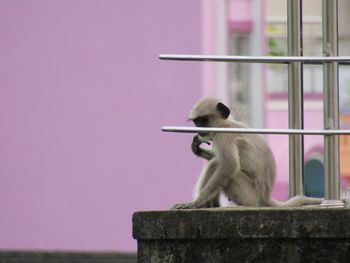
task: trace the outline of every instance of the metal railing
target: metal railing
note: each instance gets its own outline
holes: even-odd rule
[[[262,134],[269,134],[292,135],[322,135],[326,136],[335,135],[350,135],[350,130],[322,130],[314,129],[310,130],[298,129],[264,129],[242,128],[217,128],[213,127],[209,128],[195,127],[170,126],[163,126],[160,130],[167,132],[190,133],[208,132],[223,133],[233,133]]]
[[[340,195],[340,180],[339,147],[339,136],[335,135],[330,136],[324,136],[324,156],[325,178],[325,204],[330,204],[330,205],[339,203]],[[324,63],[323,83],[324,99],[324,129],[339,129],[339,78],[338,63],[336,62]],[[323,0],[322,11],[323,52],[324,56],[338,56],[338,0]]]
[[[303,64],[299,61],[288,63],[288,120],[290,129],[304,129],[304,119],[303,112],[304,108],[303,95]],[[304,186],[303,182],[304,174],[304,139],[303,135],[295,135],[291,134],[289,137],[289,197],[292,197],[296,195],[304,195]],[[303,43],[302,38],[302,0],[287,0],[287,31],[288,55],[300,57],[303,55],[302,48]]]
[[[303,135],[324,135],[324,141],[325,191],[325,199],[322,204],[323,207],[338,207],[344,205],[340,198],[339,150],[339,135],[350,135],[350,130],[339,130],[339,110],[338,65],[350,65],[350,56],[338,57],[338,29],[337,16],[338,0],[323,0],[322,6],[323,34],[323,50],[324,56],[318,57],[302,57],[302,31],[301,0],[288,0],[287,11],[288,43],[288,56],[277,57],[261,56],[222,56],[161,54],[159,58],[165,60],[194,61],[200,61],[244,63],[280,63],[288,65],[288,79],[289,129],[262,129],[240,128],[212,128],[182,127],[166,126],[162,127],[162,131],[169,132],[195,133],[202,132],[254,133],[261,134],[284,134],[289,135],[289,186],[290,197],[299,194],[304,194],[303,175],[303,153],[304,149],[303,140]],[[324,89],[324,130],[303,130],[303,74],[302,64],[323,64],[324,70],[324,79],[323,83]]]
[[[301,62],[305,64],[322,64],[332,62],[336,62],[341,65],[350,65],[350,56],[341,56],[343,57],[331,56],[326,57],[320,56],[307,56],[303,57],[287,56],[247,56],[211,55],[195,55],[181,54],[183,55],[175,54],[161,54],[158,59],[165,60],[185,61],[214,62],[229,62],[252,63],[259,63],[282,64],[288,64],[292,62]]]

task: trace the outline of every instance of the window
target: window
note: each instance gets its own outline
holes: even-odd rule
[[[232,102],[233,108],[232,106],[233,113],[236,119],[240,121],[248,122],[250,120],[249,111],[250,113],[249,106],[249,76],[249,63],[229,63],[229,91],[233,100]],[[236,32],[230,34],[230,55],[245,55],[249,54],[249,33],[240,32]]]
[[[288,55],[287,46],[287,28],[286,19],[278,17],[275,18],[271,17],[267,24],[267,55],[272,56],[284,56]],[[322,56],[322,23],[320,19],[313,17],[308,17],[303,23],[303,56]],[[288,84],[288,70],[287,65],[275,64],[267,65],[267,86],[270,99],[283,97],[287,98]],[[322,88],[323,70],[321,65],[304,65],[303,75],[304,87],[304,94],[308,97],[314,96],[317,98],[321,98],[322,92]]]

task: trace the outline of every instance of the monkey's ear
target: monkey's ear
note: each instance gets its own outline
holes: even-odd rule
[[[227,106],[222,103],[219,102],[216,106],[216,108],[224,119],[227,119],[228,118],[230,114],[230,110]]]

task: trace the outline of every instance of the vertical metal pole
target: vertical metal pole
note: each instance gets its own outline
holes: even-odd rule
[[[302,62],[293,62],[288,64],[288,101],[289,123],[289,128],[294,129],[303,129],[303,79]],[[303,178],[304,165],[303,150],[303,135],[289,135],[289,196],[292,197],[296,195],[304,195]],[[302,0],[287,0],[287,22],[288,56],[302,56]]]
[[[249,109],[251,113],[250,116],[250,125],[253,127],[264,127],[264,111],[265,104],[264,97],[265,92],[264,69],[264,65],[254,63],[249,66],[251,73],[249,84]],[[253,31],[251,32],[250,55],[262,55],[264,52],[264,45],[265,29],[264,22],[265,16],[264,12],[265,0],[251,0],[253,13],[252,15],[254,24]],[[259,83],[259,88],[256,87],[257,83]]]
[[[340,185],[339,162],[339,135],[328,135],[324,137],[324,155],[325,177],[325,200],[322,204],[325,206],[334,206],[341,205],[340,196]],[[324,129],[339,129],[339,90],[338,86],[339,82],[338,77],[338,62],[331,62],[329,63],[324,63],[323,71],[324,101]],[[324,56],[338,56],[338,0],[323,0],[322,7],[323,33],[323,50]]]

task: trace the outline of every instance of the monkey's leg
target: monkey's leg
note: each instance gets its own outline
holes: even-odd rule
[[[213,160],[211,161],[210,161],[200,177],[198,182],[197,183],[196,192],[198,196],[201,191],[202,191],[207,184],[210,178],[213,174],[217,168],[217,162]],[[217,194],[214,198],[210,200],[203,205],[203,208],[207,208],[218,207],[220,206],[219,198],[219,194]]]
[[[257,189],[255,189],[253,181],[245,174],[241,171],[238,171],[236,175],[235,173],[234,179],[230,180],[230,181],[224,188],[224,192],[230,200],[234,201],[237,205],[248,206],[257,206],[261,205],[261,201]]]
[[[188,208],[205,208],[206,204],[212,200],[216,198],[218,198],[220,191],[220,178],[217,176],[213,175],[208,181],[206,185],[204,187],[200,192],[198,197],[195,201],[190,204]]]
[[[217,163],[215,159],[210,160],[204,169],[197,183],[196,188],[197,195],[201,194],[200,193],[208,183],[209,180],[217,168]],[[220,207],[219,198],[219,193],[213,197],[213,198],[209,200],[200,207],[202,208]],[[172,209],[182,209],[191,208],[191,207],[193,203],[183,203],[181,204],[177,204],[172,207]]]
[[[181,209],[191,209],[204,208],[207,203],[212,200],[219,195],[221,189],[222,179],[222,172],[218,164],[217,167],[214,172],[209,178],[203,188],[199,193],[199,196],[192,202],[187,204],[183,204],[176,207],[174,208]]]
[[[200,146],[203,142],[199,139],[199,135],[195,135],[197,136],[194,136],[191,147],[192,151],[195,155],[203,158],[207,160],[211,160],[214,156],[213,152],[207,149],[201,148]]]

